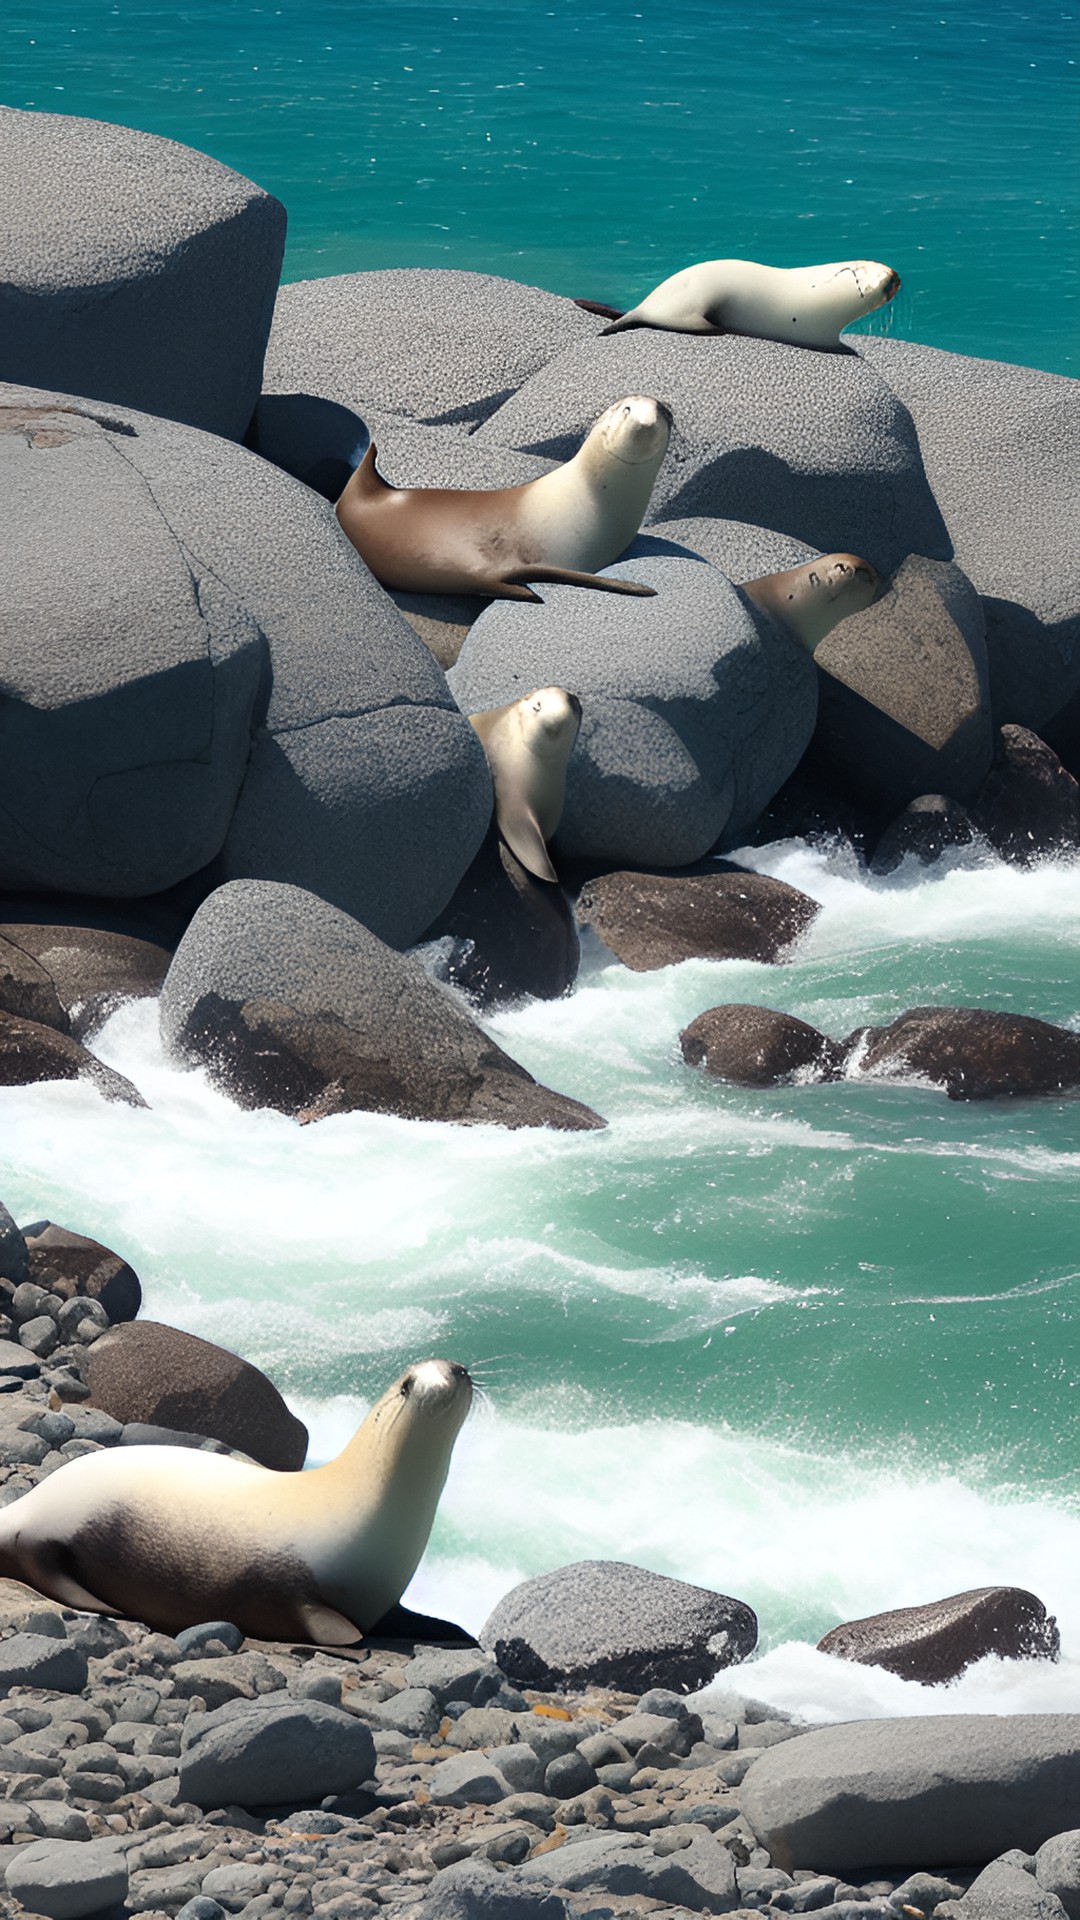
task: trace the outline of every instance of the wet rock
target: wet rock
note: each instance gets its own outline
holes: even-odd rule
[[[1007,1845],[1033,1850],[1066,1827],[1080,1796],[1080,1714],[996,1715],[966,1714],[864,1721],[814,1730],[765,1752],[752,1766],[739,1790],[742,1811],[774,1863],[789,1871],[810,1866],[820,1873],[848,1873],[887,1860],[896,1867],[924,1867],[928,1860],[980,1865]]]
[[[36,924],[4,923],[0,925],[0,989],[2,993],[5,950],[9,946],[25,956],[26,963],[38,967],[50,983],[63,1021],[79,1039],[89,1038],[124,1000],[157,994],[169,963],[170,951],[164,946],[109,930]],[[51,1018],[45,1024],[61,1024]]]
[[[580,951],[573,911],[561,887],[536,879],[520,863],[493,828],[448,905],[426,933],[425,940],[451,939],[454,944],[446,964],[446,977],[484,1011],[530,997],[550,1000],[569,992],[577,975]]]
[[[751,960],[769,964],[789,958],[788,951],[814,921],[820,910],[817,903],[794,887],[768,876],[742,870],[690,875],[669,875],[611,872],[586,883],[577,900],[578,923],[592,926],[603,943],[631,970],[646,971],[692,958]]]
[[[69,1022],[49,974],[31,955],[23,951],[6,936],[8,931],[6,925],[0,933],[0,1012],[63,1032],[68,1032]]]
[[[795,1016],[760,1006],[731,1004],[713,1008],[700,1015],[679,1035],[683,1058],[690,1067],[702,1066],[708,1074],[737,1086],[763,1088],[795,1083],[804,1084],[842,1078],[846,1048]]]
[[[234,1703],[211,1713],[190,1716],[184,1725],[180,1762],[180,1798],[205,1808],[234,1805],[248,1807],[294,1802],[298,1792],[307,1799],[348,1792],[374,1774],[375,1754],[371,1733],[356,1717],[321,1701],[280,1700],[275,1696],[261,1703]]]
[[[1039,1885],[1055,1895],[1061,1901],[1069,1920],[1080,1920],[1080,1828],[1058,1834],[1045,1842],[1035,1854],[1035,1877]]]
[[[1072,1092],[1080,1086],[1080,1035],[1021,1014],[958,1007],[926,1007],[909,1010],[886,1027],[859,1029],[847,1042],[858,1074],[885,1080],[920,1077],[944,1089],[950,1099],[983,1099],[1007,1096],[1025,1097]]]
[[[148,1104],[131,1082],[99,1060],[70,1035],[28,1020],[0,1013],[0,1086],[23,1086],[41,1082],[83,1080],[89,1082],[106,1099],[144,1108]]]
[[[814,659],[819,672],[818,718],[810,762],[870,806],[896,810],[924,792],[941,791],[962,802],[971,801],[989,769],[994,749],[982,606],[977,593],[956,565],[909,554],[875,604],[842,620],[816,649]]]
[[[591,1685],[622,1687],[639,1691],[655,1684],[686,1691],[705,1685],[719,1670],[745,1658],[757,1642],[757,1621],[751,1609],[739,1601],[623,1563],[586,1560],[522,1583],[502,1599],[481,1630],[480,1641],[511,1679],[526,1686],[582,1688]]]
[[[243,433],[256,399],[285,238],[286,211],[271,195],[203,153],[150,134],[85,118],[6,109],[0,119],[0,148],[8,189],[4,287],[0,313],[5,377],[137,407],[236,439]]]
[[[878,839],[868,865],[871,873],[884,876],[896,870],[907,856],[913,856],[925,865],[934,864],[948,848],[969,845],[976,839],[976,831],[970,812],[958,802],[943,794],[923,794],[911,801],[885,829]]]
[[[128,1889],[128,1864],[114,1844],[104,1840],[82,1842],[50,1839],[36,1842],[20,1850],[6,1868],[6,1887],[28,1913],[49,1915],[50,1920],[78,1920],[124,1900]]]
[[[356,921],[300,889],[248,881],[219,889],[201,908],[180,945],[163,989],[160,1007],[164,1043],[174,1057],[204,1063],[244,1105],[272,1104],[306,1119],[357,1109],[398,1113],[405,1117],[516,1126],[541,1124],[581,1131],[605,1124],[589,1109],[538,1084],[474,1024],[450,995],[429,978],[417,960],[395,953]]]
[[[133,1320],[141,1307],[142,1293],[139,1278],[124,1258],[95,1240],[48,1221],[33,1223],[26,1236],[30,1275],[39,1286],[65,1300],[81,1299],[96,1303],[112,1323]]]
[[[0,1202],[0,1278],[8,1281],[15,1287],[28,1281],[30,1277],[29,1260],[25,1239],[9,1211]]]
[[[112,1328],[88,1349],[87,1372],[92,1404],[120,1421],[159,1424],[215,1438],[276,1470],[297,1470],[304,1464],[308,1430],[289,1411],[274,1385],[254,1366],[215,1344],[153,1321],[141,1320]]]
[[[1080,785],[1060,762],[1055,751],[1035,735],[1021,726],[1007,725],[1001,728],[999,753],[971,808],[974,823],[1004,860],[1026,867],[1039,859],[1080,851]]]
[[[895,1610],[832,1628],[818,1644],[819,1650],[841,1658],[884,1668],[923,1685],[942,1684],[954,1678],[979,1659],[992,1654],[1004,1659],[1057,1659],[1060,1645],[1057,1623],[1035,1595],[1016,1588],[1000,1587],[975,1590],[921,1606]]]

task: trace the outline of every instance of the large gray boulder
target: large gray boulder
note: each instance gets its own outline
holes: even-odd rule
[[[491,812],[491,782],[481,744],[449,695],[443,675],[346,540],[327,502],[259,457],[223,439],[137,413],[11,387],[0,390],[0,450],[16,501],[7,551],[10,699],[0,715],[0,799],[7,814],[0,884],[131,896],[156,891],[221,857],[221,877],[248,875],[309,885],[400,945],[413,940],[442,908],[482,840]]]
[[[962,1899],[945,1901],[935,1909],[936,1920],[1066,1920],[1067,1909],[1057,1895],[1046,1888],[1018,1860],[1005,1858],[992,1861],[973,1881]]]
[[[286,211],[273,196],[201,152],[144,132],[89,119],[4,108],[0,110],[0,255],[4,263],[0,297],[0,377],[133,406],[234,438],[242,436],[256,400],[285,240]]]
[[[818,557],[817,550],[802,541],[767,527],[758,527],[744,521],[700,514],[668,519],[652,519],[631,550],[633,554],[648,551],[652,542],[665,541],[690,550],[703,557],[735,583],[753,580],[774,572],[791,569]]]
[[[127,1898],[129,1877],[126,1859],[112,1837],[88,1841],[46,1839],[20,1848],[6,1865],[5,1884],[24,1912],[48,1916],[50,1920],[76,1920],[109,1908]]]
[[[274,883],[233,882],[215,891],[197,912],[177,951],[160,995],[160,1022],[166,1049],[179,1060],[203,1064],[234,1098],[248,1106],[273,1105],[307,1120],[356,1109],[390,1112],[411,1118],[586,1130],[605,1124],[591,1109],[539,1085],[474,1024],[451,994],[430,978],[417,960],[393,951],[359,923],[308,892]]]
[[[865,336],[858,342],[858,356],[883,379],[913,417],[928,478],[951,537],[956,560],[985,600],[986,640],[996,724],[1015,722],[1041,732],[1080,690],[1080,498],[1075,481],[1080,458],[1080,381],[1025,367],[963,356],[905,341]]]
[[[525,1686],[582,1690],[593,1685],[643,1692],[657,1686],[684,1692],[707,1684],[719,1671],[746,1658],[757,1642],[757,1620],[751,1609],[738,1600],[623,1562],[585,1560],[523,1582],[500,1601],[479,1632],[480,1643],[514,1681]]]
[[[374,1775],[376,1758],[372,1733],[353,1715],[320,1700],[263,1700],[235,1702],[202,1715],[190,1715],[181,1737],[180,1797],[201,1807],[277,1805],[351,1791]]]
[[[619,863],[677,866],[692,863],[723,837],[736,842],[797,764],[812,734],[816,712],[816,681],[812,658],[786,631],[751,606],[718,570],[697,559],[662,556],[626,561],[604,571],[654,587],[654,598],[609,595],[567,586],[544,585],[542,605],[495,601],[473,626],[448,679],[463,712],[479,712],[518,698],[534,686],[562,685],[582,699],[582,726],[567,769],[566,805],[555,843],[557,852]]]
[[[350,407],[366,419],[373,411],[395,412],[425,423],[476,422],[484,420],[527,379],[570,344],[593,337],[604,323],[562,296],[493,275],[457,270],[423,268],[378,270],[292,283],[279,292],[267,349],[264,382],[266,392],[314,394]]]
[[[1080,1714],[998,1715],[966,1714],[855,1722],[816,1730],[767,1751],[751,1767],[740,1790],[741,1810],[780,1867],[844,1873],[885,1862],[895,1866],[923,1867],[928,1862],[981,1863],[1014,1846],[1032,1852],[1068,1826],[1080,1801]]]
[[[532,377],[476,431],[476,446],[496,443],[565,460],[603,409],[625,394],[647,393],[662,398],[675,416],[671,443],[654,489],[647,522],[704,516],[741,521],[786,535],[818,551],[848,550],[866,557],[881,573],[890,573],[910,550],[948,559],[948,536],[930,491],[910,415],[866,361],[851,353],[830,354],[740,336],[690,336],[645,329],[575,343]]]

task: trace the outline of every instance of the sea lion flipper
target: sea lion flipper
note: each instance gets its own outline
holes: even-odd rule
[[[115,1615],[119,1610],[86,1588],[71,1569],[71,1554],[61,1555],[61,1549],[43,1544],[35,1549],[22,1545],[18,1557],[5,1555],[2,1571],[7,1572],[10,1564],[12,1576],[36,1588],[40,1593],[62,1605],[81,1611]]]
[[[509,800],[496,792],[496,814],[499,831],[517,860],[536,878],[556,884],[558,877],[550,859],[544,837],[534,811],[524,800]]]
[[[534,581],[573,585],[602,591],[634,595],[641,597],[655,597],[655,589],[641,584],[551,565],[539,565],[514,569],[501,576],[499,583],[493,590],[505,597],[524,597],[516,593],[512,595],[506,592],[508,586],[527,581]],[[534,599],[539,596],[529,594]]]
[[[305,1632],[313,1643],[330,1646],[344,1646],[358,1644],[364,1637],[360,1629],[342,1613],[321,1601],[302,1601],[296,1611]]]

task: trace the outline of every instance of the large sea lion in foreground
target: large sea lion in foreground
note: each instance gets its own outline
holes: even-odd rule
[[[546,882],[558,881],[545,845],[558,828],[565,801],[566,766],[581,725],[581,702],[559,686],[538,689],[516,702],[469,716],[482,742],[492,772],[498,829],[515,856],[530,873]]]
[[[409,1367],[378,1401],[342,1453],[326,1465],[308,1472],[278,1472],[222,1455],[165,1446],[119,1448],[78,1457],[0,1512],[0,1570],[71,1608],[132,1616],[170,1634],[208,1619],[227,1619],[254,1637],[339,1645],[355,1643],[399,1600],[426,1546],[453,1445],[471,1403],[472,1383],[464,1366],[433,1358]]]
[[[732,332],[818,348],[838,348],[841,330],[855,320],[878,309],[894,297],[902,282],[893,269],[881,263],[858,260],[785,270],[733,258],[694,264],[663,281],[637,306],[603,329],[604,335],[639,326],[694,333]]]
[[[879,575],[869,562],[849,553],[833,553],[802,565],[740,584],[738,590],[784,626],[812,654],[840,620],[872,604],[880,587]]]
[[[671,415],[659,401],[645,396],[630,396],[613,404],[595,423],[578,452],[562,466],[521,486],[494,490],[396,489],[376,471],[377,450],[373,443],[336,503],[339,523],[383,587],[415,592],[460,593],[533,601],[539,599],[526,582],[560,582],[609,592],[648,595],[653,589],[628,581],[597,577],[597,569],[610,565],[632,541],[641,525],[670,436]]]

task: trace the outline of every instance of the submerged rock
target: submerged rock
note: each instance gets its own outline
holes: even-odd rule
[[[92,1404],[124,1424],[137,1423],[167,1427],[216,1439],[271,1468],[286,1471],[302,1468],[307,1449],[307,1429],[288,1409],[274,1384],[254,1366],[215,1344],[157,1322],[142,1320],[111,1328],[90,1346],[85,1365]]]
[[[679,1036],[683,1057],[689,1066],[702,1066],[708,1074],[732,1084],[752,1088],[768,1088],[797,1081],[803,1084],[841,1078],[847,1054],[845,1048],[795,1016],[760,1006],[732,1004],[713,1008],[698,1016]]]
[[[692,958],[749,960],[772,964],[788,957],[788,951],[821,912],[818,903],[795,888],[772,877],[748,871],[729,871],[710,874],[662,875],[627,872],[608,873],[586,883],[577,900],[577,918],[581,925],[590,925],[621,962],[637,972],[651,970]]]
[[[1057,1659],[1060,1645],[1057,1623],[1035,1595],[1012,1587],[992,1587],[966,1592],[925,1605],[894,1610],[835,1627],[818,1642],[819,1650],[840,1658],[881,1667],[924,1685],[945,1684],[987,1654],[1004,1659]]]
[[[157,994],[171,958],[167,947],[112,931],[74,926],[0,922],[0,994],[3,989],[3,965],[7,947],[15,949],[48,980],[64,1021],[80,1040],[91,1036],[124,1000]]]
[[[976,838],[976,830],[970,812],[958,802],[942,794],[924,794],[911,801],[885,829],[878,839],[868,864],[871,873],[885,875],[896,870],[909,854],[926,866],[935,863],[947,849],[972,844]]]
[[[1029,1016],[991,1010],[956,1007],[923,1007],[909,1010],[887,1026],[858,1029],[849,1039],[853,1073],[879,1079],[904,1079],[916,1076],[942,1087],[952,1100],[1070,1093],[1080,1089],[1080,1035]]]
[[[0,1012],[0,1086],[23,1086],[46,1081],[87,1080],[107,1099],[145,1108],[147,1103],[134,1085],[123,1076],[99,1060],[71,1035],[31,1021]]]

